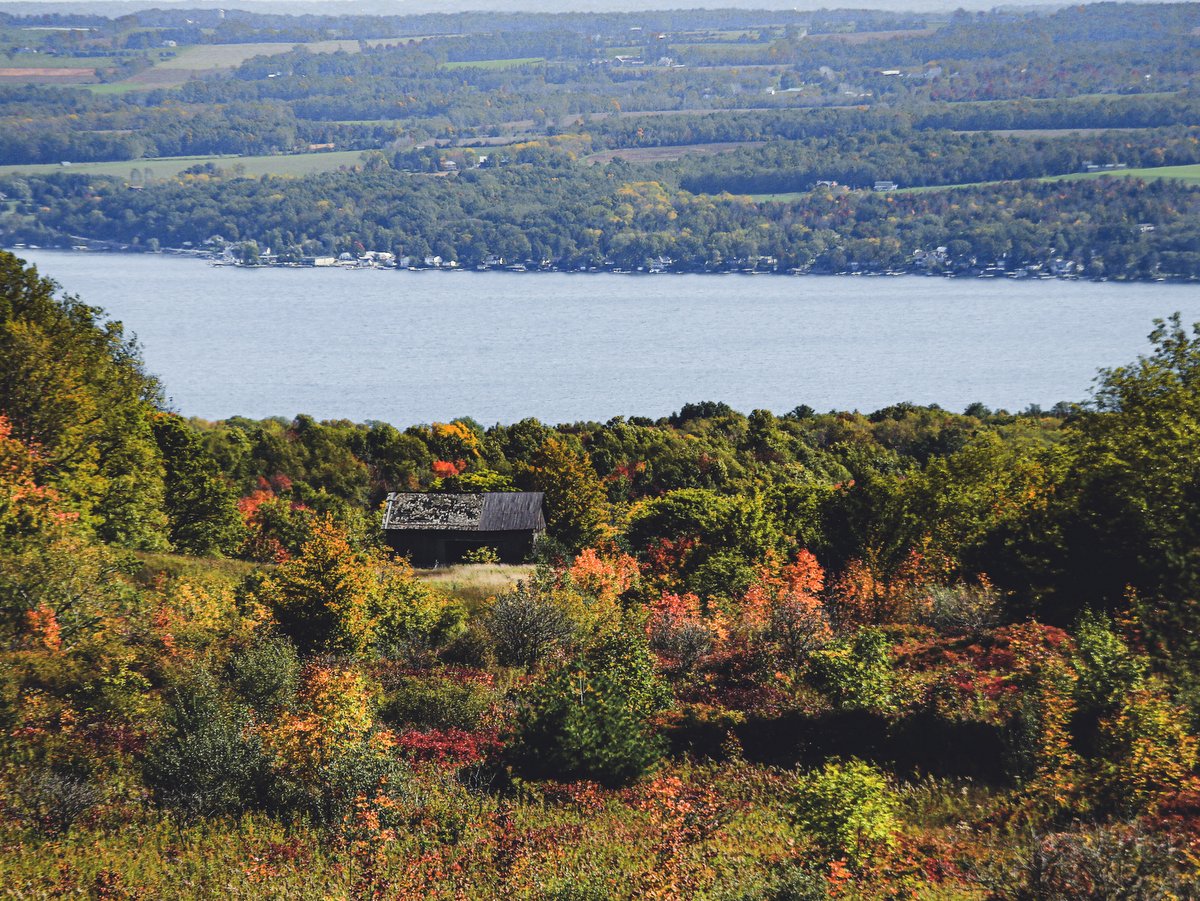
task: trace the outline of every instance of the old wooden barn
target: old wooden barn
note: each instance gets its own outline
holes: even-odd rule
[[[434,566],[459,562],[468,551],[485,547],[494,548],[502,562],[519,563],[526,560],[545,531],[545,521],[542,510],[543,492],[500,493],[473,494],[394,493],[389,495],[383,523],[386,541],[398,554],[406,556],[417,566]]]

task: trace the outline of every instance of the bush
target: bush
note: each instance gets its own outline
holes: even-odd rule
[[[798,826],[809,835],[822,853],[830,860],[843,859],[852,866],[862,866],[878,850],[891,846],[898,827],[897,820],[898,802],[884,774],[862,761],[852,760],[845,763],[834,761],[827,763],[822,769],[805,774],[798,781],[791,799],[791,814]]]
[[[404,660],[414,665],[429,663],[436,651],[460,636],[465,630],[466,611],[459,604],[448,600],[415,578],[409,568],[395,565],[388,568],[379,585],[378,598],[372,607],[377,625],[376,649],[382,656]]]
[[[1164,795],[1181,787],[1191,774],[1197,760],[1197,739],[1188,734],[1185,713],[1173,705],[1163,692],[1147,689],[1132,692],[1124,701],[1117,715],[1101,724],[1102,758],[1101,777],[1117,808],[1131,814],[1153,812]]]
[[[568,613],[537,589],[521,581],[514,589],[498,598],[487,616],[487,626],[495,644],[498,661],[505,665],[535,669],[547,661],[551,655],[565,647],[574,636],[575,626]]]
[[[270,635],[262,640],[237,650],[231,656],[226,668],[228,681],[240,698],[261,716],[267,716],[292,706],[300,683],[301,665],[296,647],[288,639],[275,635]]]
[[[888,710],[894,705],[894,676],[889,643],[885,634],[876,629],[863,628],[852,636],[840,638],[810,657],[810,677],[816,687],[827,695],[833,704],[840,709],[865,709]]]
[[[161,735],[148,749],[143,768],[145,781],[159,803],[186,818],[238,814],[260,803],[266,783],[266,762],[257,738],[248,732],[249,719],[245,711],[223,701],[210,677],[203,673],[186,683],[178,686],[170,692]]]
[[[381,718],[394,725],[410,725],[424,728],[474,730],[478,728],[493,702],[493,694],[484,687],[467,682],[455,682],[443,677],[435,676],[428,679],[404,677],[387,696],[381,709]]]
[[[1037,840],[1020,872],[995,878],[995,897],[1026,901],[1109,901],[1114,898],[1129,901],[1158,901],[1170,898],[1194,898],[1200,890],[1200,882],[1184,851],[1167,837],[1148,834],[1138,825],[1117,824],[1072,832],[1047,835]]]
[[[462,558],[462,562],[468,564],[498,564],[500,560],[499,554],[495,548],[487,546],[483,546],[466,551]]]
[[[304,815],[317,824],[330,828],[346,826],[356,805],[370,805],[380,816],[380,825],[385,828],[394,827],[399,813],[397,803],[375,803],[383,799],[395,802],[404,798],[408,791],[408,771],[404,764],[390,751],[366,741],[330,759],[319,771],[316,779],[307,783],[280,781],[276,786],[275,804],[286,812]]]
[[[974,635],[996,624],[999,620],[1001,605],[1000,593],[988,583],[978,585],[928,586],[928,604],[918,618],[921,622],[944,634],[957,635]]]
[[[1079,676],[1076,685],[1076,697],[1082,709],[1096,711],[1114,710],[1129,693],[1142,687],[1148,662],[1132,654],[1124,641],[1116,632],[1107,616],[1088,612],[1081,619],[1077,630],[1076,641],[1075,668]]]
[[[9,809],[17,818],[43,833],[52,836],[66,833],[77,820],[98,803],[100,794],[95,784],[85,775],[67,770],[45,767],[19,770],[15,775],[6,773],[6,780],[10,779],[12,798]]]
[[[649,719],[654,689],[637,676],[610,659],[581,658],[552,673],[523,696],[513,753],[516,765],[530,775],[571,781],[585,779],[611,786],[627,785],[647,772],[662,755],[662,741],[652,732]]]

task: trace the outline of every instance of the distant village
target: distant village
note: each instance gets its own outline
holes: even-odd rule
[[[990,278],[1080,279],[1085,274],[1077,262],[1062,258],[1011,266],[1004,259],[983,262],[976,258],[954,259],[946,246],[913,249],[905,267],[879,271],[865,269],[852,262],[845,271],[814,273],[812,267],[783,267],[776,257],[764,255],[746,259],[730,259],[716,266],[695,267],[662,255],[648,260],[643,265],[627,269],[606,258],[599,265],[570,267],[553,260],[533,260],[511,261],[495,254],[470,267],[437,255],[414,257],[383,251],[344,252],[336,256],[298,256],[274,253],[268,248],[260,251],[250,243],[228,243],[210,240],[205,247],[163,248],[156,250],[111,242],[92,241],[72,245],[71,250],[83,252],[148,252],[202,259],[215,267],[256,268],[294,268],[460,272],[465,271],[606,273],[623,274],[680,274],[710,272],[722,273],[802,275],[817,274],[902,276],[907,275]],[[40,249],[32,245],[14,244],[11,250]],[[1153,231],[1154,225],[1140,225],[1140,229]]]

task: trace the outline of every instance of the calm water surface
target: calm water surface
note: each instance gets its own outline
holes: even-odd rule
[[[803,402],[817,409],[873,410],[903,400],[960,410],[973,401],[1010,409],[1085,398],[1098,367],[1124,364],[1146,349],[1153,318],[1182,310],[1186,321],[1200,320],[1200,288],[1180,285],[920,278],[471,273],[213,268],[198,260],[163,256],[20,251],[46,275],[121,321],[142,341],[147,367],[161,378],[176,410],[205,418],[309,415],[410,424],[468,415],[488,424],[534,416],[549,422],[670,413],[689,401],[720,399],[745,412],[761,406],[782,413]]]

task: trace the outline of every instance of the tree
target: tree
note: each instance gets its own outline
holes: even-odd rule
[[[168,533],[172,546],[179,551],[195,554],[230,554],[237,550],[245,538],[245,530],[237,505],[236,494],[229,482],[220,472],[215,460],[205,447],[199,434],[178,416],[159,412],[152,419],[154,435],[163,459],[165,474],[165,508],[168,519]]]
[[[531,489],[545,492],[545,509],[548,533],[566,545],[569,550],[576,551],[590,544],[598,535],[608,516],[607,502],[603,488],[586,452],[576,452],[561,438],[551,436],[546,438],[534,453],[524,480]]]
[[[161,547],[164,543],[167,520],[163,510],[164,489],[160,455],[149,420],[161,398],[158,384],[143,372],[137,345],[125,336],[120,323],[102,321],[102,312],[71,297],[55,298],[56,285],[10,254],[0,252],[0,411],[10,419],[13,437],[39,449],[41,483],[55,487],[104,540],[133,547]]]
[[[852,866],[863,866],[874,853],[893,844],[899,825],[897,817],[899,806],[884,774],[862,761],[852,760],[845,762],[831,761],[821,769],[803,775],[797,782],[791,800],[791,814],[802,830],[809,835],[829,860],[844,859]]]
[[[1123,600],[1129,587],[1170,602],[1200,596],[1200,462],[1194,450],[1200,440],[1200,323],[1188,335],[1177,314],[1169,320],[1157,320],[1150,335],[1154,350],[1132,364],[1102,371],[1091,404],[1068,429],[1067,444],[1072,457],[1070,471],[1062,490],[1065,502],[1060,511],[1066,558],[1055,606],[1065,612],[1089,596],[1113,608]]]

